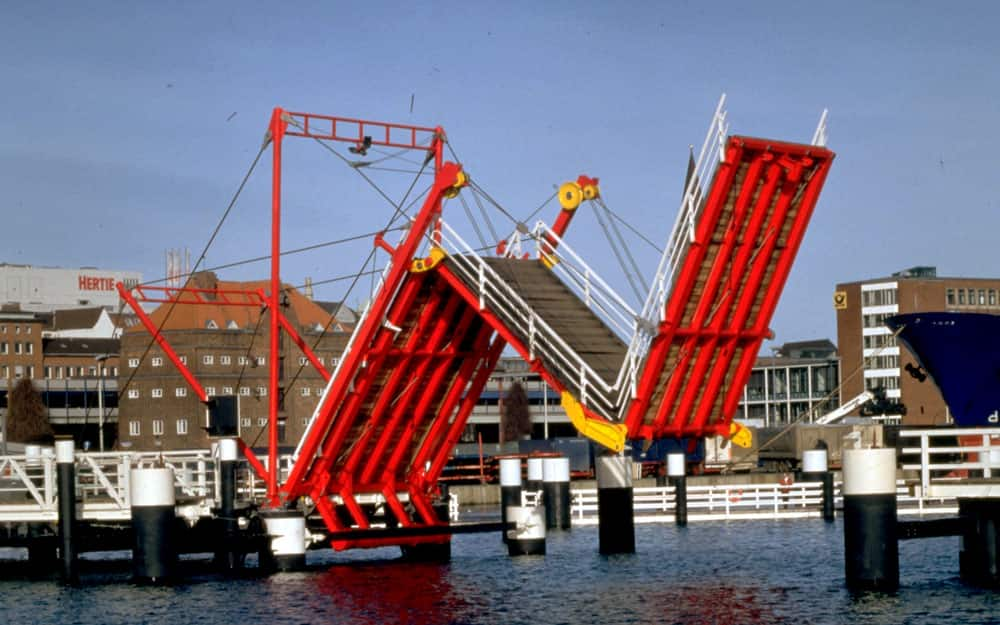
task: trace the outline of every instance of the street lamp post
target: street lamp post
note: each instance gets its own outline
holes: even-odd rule
[[[98,409],[99,413],[98,418],[99,431],[98,434],[99,451],[103,453],[105,449],[104,442],[104,364],[109,357],[109,354],[102,354],[94,357],[97,362],[98,376]]]

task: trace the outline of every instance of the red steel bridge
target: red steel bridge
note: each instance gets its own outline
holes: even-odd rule
[[[746,434],[733,421],[740,393],[749,375],[834,156],[824,146],[822,124],[811,145],[729,135],[726,114],[720,100],[643,309],[634,310],[561,239],[578,205],[599,199],[598,181],[584,176],[559,188],[562,210],[551,227],[542,222],[518,232],[491,256],[474,251],[445,220],[442,207],[470,183],[460,163],[446,161],[444,130],[275,110],[268,131],[273,156],[271,288],[254,292],[208,292],[190,288],[119,290],[204,403],[210,398],[140,306],[143,301],[265,307],[270,325],[270,421],[267,459],[242,446],[252,466],[268,484],[268,506],[302,506],[323,519],[338,549],[443,542],[450,538],[432,504],[439,478],[502,351],[512,347],[560,396],[578,432],[615,452],[623,450],[626,440],[725,435],[740,443]],[[392,244],[380,235],[374,243],[391,254],[380,283],[334,372],[327,371],[281,313],[280,277],[281,158],[284,139],[292,137],[348,143],[355,154],[376,146],[417,152],[433,170],[433,184],[402,236]],[[279,335],[284,331],[328,382],[286,475],[278,469]],[[387,538],[376,530],[363,502],[374,496],[382,501],[404,531]]]

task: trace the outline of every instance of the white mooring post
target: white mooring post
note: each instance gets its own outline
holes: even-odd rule
[[[670,482],[674,487],[675,491],[675,522],[677,526],[682,527],[687,525],[688,518],[686,482],[686,456],[682,453],[673,453],[667,455],[667,475]]]
[[[598,492],[599,552],[604,555],[635,552],[635,539],[632,478],[632,459],[623,455],[608,455],[595,457],[595,467],[597,476]]]
[[[567,530],[571,529],[570,461],[568,457],[544,458],[542,466],[543,474],[544,503],[546,511],[546,529],[558,529]]]
[[[133,579],[141,583],[162,583],[176,576],[177,556],[177,534],[175,510],[176,498],[174,487],[174,470],[168,467],[134,468],[130,473],[130,495],[131,517],[134,535],[133,554]]]
[[[845,449],[843,453],[844,542],[847,586],[853,590],[895,591],[899,584],[899,566],[896,488],[896,449]]]
[[[517,506],[521,504],[521,459],[516,458],[503,458],[499,459],[501,506],[501,519],[503,527],[502,539],[506,544],[510,520],[507,515],[510,507]]]

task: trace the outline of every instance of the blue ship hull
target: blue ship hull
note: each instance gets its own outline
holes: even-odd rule
[[[957,425],[967,427],[996,425],[1000,407],[1000,315],[957,312],[930,312],[897,315],[886,320],[886,325],[894,331],[937,385]]]

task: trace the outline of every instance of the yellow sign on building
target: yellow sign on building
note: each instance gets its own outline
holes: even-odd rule
[[[842,310],[847,309],[847,295],[846,291],[835,291],[833,298],[833,302],[835,310]]]

